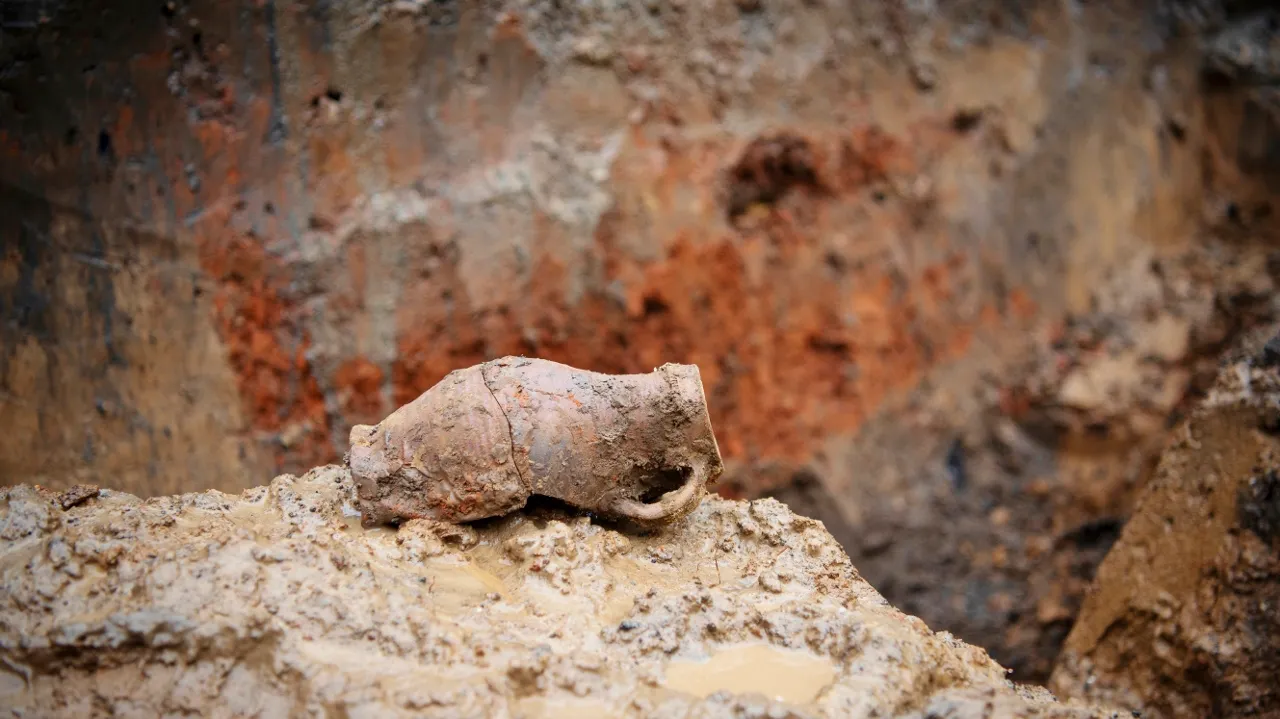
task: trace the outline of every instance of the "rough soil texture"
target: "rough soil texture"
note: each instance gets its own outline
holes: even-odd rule
[[[6,227],[4,392],[15,427],[4,439],[3,477],[60,486],[101,474],[142,494],[174,493],[168,478],[228,489],[274,463],[299,471],[342,455],[351,425],[375,421],[456,369],[505,354],[529,354],[603,372],[643,372],[670,360],[702,368],[723,450],[751,494],[788,478],[759,468],[804,466],[831,438],[849,438],[898,391],[914,389],[935,370],[993,342],[1004,359],[1029,329],[1089,310],[1092,290],[1104,276],[1152,249],[1195,244],[1216,144],[1198,79],[1202,55],[1166,15],[1140,3],[1072,9],[1059,3],[948,3],[914,9],[891,3],[622,3],[603,5],[325,2],[312,7],[254,0],[140,5],[90,1],[50,4],[50,22],[9,32],[0,98],[5,196],[25,222]],[[1240,135],[1223,112],[1222,135]]]
[[[215,491],[146,500],[109,490],[64,510],[60,494],[24,485],[4,490],[0,527],[0,702],[12,716],[79,715],[562,717],[1115,717],[1115,713],[1056,702],[1046,691],[1015,686],[985,653],[892,608],[861,577],[823,526],[770,499],[747,502],[711,498],[678,524],[648,536],[626,535],[550,506],[469,527],[414,520],[396,529],[362,529],[353,517],[354,485],[345,469],[327,466],[234,496]]]
[[[614,375],[590,372],[541,359],[506,357],[452,372],[433,388],[373,426],[358,425],[352,429],[347,463],[357,487],[359,509],[367,527],[415,518],[457,522],[496,517],[522,507],[531,495],[548,497],[611,519],[656,525],[670,523],[692,511],[724,469],[710,421],[704,390],[696,366],[667,364],[646,374]]]
[[[795,485],[776,494],[802,514],[821,519],[848,551],[862,573],[899,607],[984,646],[1021,677],[1047,677],[1097,567],[1128,518],[1138,491],[1151,475],[1170,430],[1216,376],[1219,356],[1241,329],[1280,315],[1276,278],[1280,268],[1275,251],[1207,236],[1196,250],[1139,259],[1094,290],[1095,311],[1074,317],[1032,342],[1025,360],[998,374],[990,369],[955,367],[895,403],[850,445],[833,443]],[[985,347],[974,354],[999,366],[998,352]],[[858,480],[838,481],[853,470]]]
[[[1135,512],[1100,568],[1052,678],[1052,687],[1061,692],[1100,699],[1166,718],[1280,716],[1280,530],[1280,336],[1260,333],[1230,355],[1208,397],[1175,432],[1153,480],[1145,488]]]
[[[617,3],[209,0],[139,3],[49,0],[7,4],[0,34],[0,216],[21,218],[0,226],[0,483],[101,484],[147,496],[251,486],[279,471],[300,471],[342,456],[351,425],[374,422],[456,369],[507,354],[528,354],[602,372],[644,372],[667,361],[699,365],[726,465],[723,492],[814,504],[869,577],[902,607],[984,645],[1022,677],[1045,676],[1095,565],[1115,536],[1169,424],[1197,386],[1198,368],[1240,329],[1271,311],[1269,288],[1279,266],[1258,249],[1280,178],[1269,28],[1242,2],[699,2],[656,0]],[[1200,232],[1204,223],[1228,228],[1223,239]]]

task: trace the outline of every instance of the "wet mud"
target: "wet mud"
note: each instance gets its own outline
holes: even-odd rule
[[[678,523],[647,533],[626,532],[561,507],[534,505],[506,517],[462,526],[419,519],[394,527],[364,528],[355,509],[355,487],[346,469],[329,465],[233,496],[215,491],[144,500],[107,489],[70,505],[57,493],[22,485],[0,494],[0,701],[14,716],[199,714],[204,716],[675,717],[980,717],[1104,717],[1111,712],[1056,702],[1045,690],[1016,686],[986,653],[893,608],[864,580],[820,522],[795,515],[774,499],[740,502],[711,497]]]

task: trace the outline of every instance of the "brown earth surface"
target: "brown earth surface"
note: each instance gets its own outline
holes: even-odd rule
[[[1129,271],[1096,288],[1096,310],[1067,323],[1029,352],[1027,361],[998,376],[986,370],[954,371],[908,396],[867,426],[852,445],[834,447],[793,485],[774,494],[802,513],[822,520],[873,584],[900,607],[983,645],[1021,677],[1047,677],[1096,569],[1129,517],[1136,494],[1151,475],[1171,427],[1202,396],[1217,372],[1218,358],[1241,329],[1277,315],[1275,252],[1266,247],[1245,248],[1207,237],[1203,248],[1135,263]],[[836,483],[841,472],[862,474],[858,482]]]
[[[1065,645],[1051,684],[1057,691],[1104,700],[1157,716],[1171,718],[1280,716],[1280,527],[1280,336],[1273,331],[1256,335],[1229,356],[1208,397],[1174,433],[1153,480],[1145,488],[1132,518],[1099,568],[1095,582]]]
[[[668,361],[700,366],[732,498],[771,494],[824,521],[869,579],[901,608],[983,646],[1021,678],[1045,679],[1096,566],[1121,529],[1166,437],[1236,334],[1276,315],[1275,187],[1279,187],[1275,34],[1259,2],[737,2],[363,2],[48,0],[7,4],[0,31],[0,211],[0,253],[0,484],[102,485],[144,496],[248,488],[281,471],[299,472],[342,456],[351,425],[377,421],[452,370],[506,354],[527,354],[604,372],[643,372]]]
[[[588,717],[1118,717],[1115,712],[1058,702],[1044,690],[1014,685],[987,654],[892,608],[863,580],[821,523],[795,515],[775,500],[738,501],[710,498],[687,518],[655,534],[628,535],[555,507],[539,507],[468,527],[412,520],[396,529],[363,529],[353,508],[354,486],[346,469],[329,466],[232,496],[217,491],[145,500],[110,490],[65,495],[24,485],[4,490],[0,529],[0,701],[12,716],[74,715]]]

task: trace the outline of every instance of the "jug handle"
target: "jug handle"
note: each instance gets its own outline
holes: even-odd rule
[[[704,470],[700,467],[693,470],[684,484],[678,489],[665,493],[655,502],[645,503],[629,498],[623,498],[616,501],[612,508],[615,513],[636,521],[648,523],[660,523],[665,520],[674,519],[694,508],[700,502],[703,487],[705,483]]]

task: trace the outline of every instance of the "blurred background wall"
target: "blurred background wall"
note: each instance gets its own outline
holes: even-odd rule
[[[1095,566],[1116,535],[1169,427],[1237,333],[1276,315],[1272,204],[1280,181],[1275,24],[1254,12],[1266,3],[785,1],[501,2],[3,0],[0,20],[0,481],[64,486],[85,481],[147,495],[217,488],[232,492],[342,457],[351,424],[376,421],[453,370],[505,354],[527,354],[606,372],[643,372],[670,360],[700,366],[728,473],[720,489],[735,497],[776,496],[827,523],[867,577],[899,607],[984,646],[1022,678],[1045,677]]]

